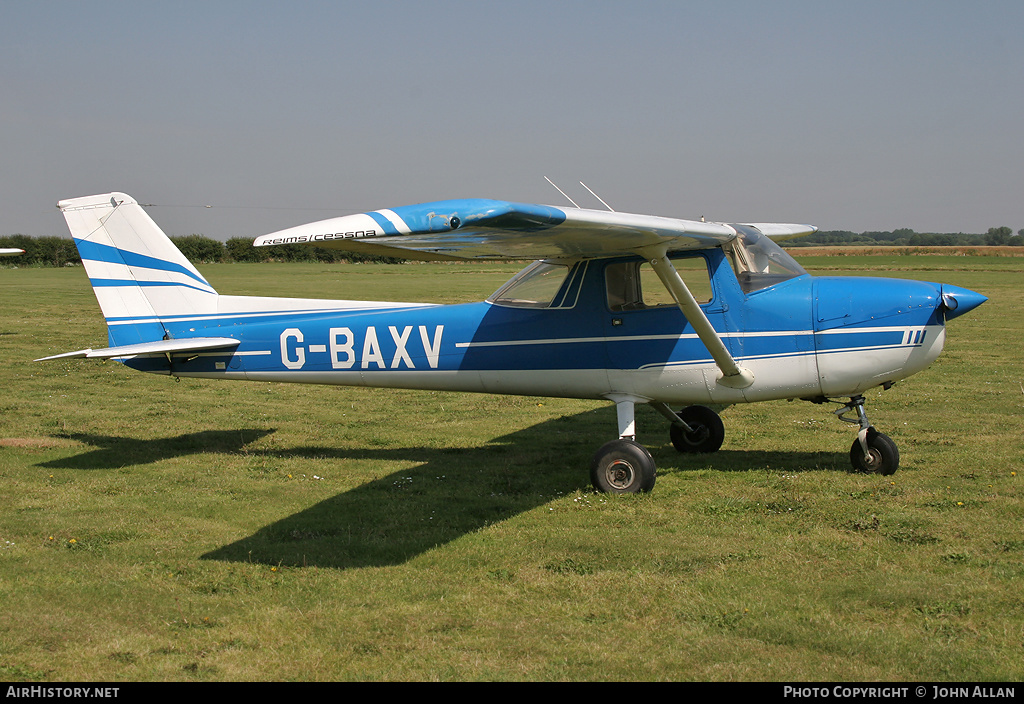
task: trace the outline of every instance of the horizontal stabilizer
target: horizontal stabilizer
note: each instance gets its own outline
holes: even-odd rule
[[[190,338],[181,340],[171,339],[99,349],[86,349],[42,358],[34,361],[43,361],[66,358],[93,358],[108,359],[150,354],[162,354],[200,352],[211,350],[233,348],[238,346],[241,341],[231,338]]]

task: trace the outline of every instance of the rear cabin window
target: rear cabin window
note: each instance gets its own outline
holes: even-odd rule
[[[615,312],[676,306],[676,302],[647,261],[633,261],[616,263],[608,265],[605,270],[608,304],[610,310]],[[707,262],[703,256],[672,259],[673,265],[697,302],[701,304],[711,302],[713,293]]]

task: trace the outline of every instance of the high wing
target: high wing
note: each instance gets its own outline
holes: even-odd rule
[[[739,235],[735,228],[727,224],[585,209],[570,209],[483,199],[467,199],[435,202],[356,214],[312,223],[259,237],[253,242],[256,247],[295,244],[304,244],[396,258],[436,260],[541,259],[569,259],[600,258],[634,254],[647,258],[723,374],[717,383],[741,389],[753,383],[751,371],[738,365],[669,260],[668,252],[711,248],[730,242]],[[811,225],[749,224],[774,238],[787,238],[817,231]]]
[[[632,254],[653,247],[674,251],[710,248],[735,239],[737,230],[726,224],[584,209],[573,209],[481,199],[463,199],[421,204],[349,215],[307,224],[259,237],[253,242],[256,247],[293,244],[306,244],[367,254],[409,259],[448,260],[595,258]],[[817,231],[811,225],[751,224],[772,237],[792,237]]]

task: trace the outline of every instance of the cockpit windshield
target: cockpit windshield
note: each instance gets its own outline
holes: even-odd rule
[[[740,234],[735,240],[724,247],[736,274],[741,289],[748,294],[771,286],[807,273],[795,260],[772,240],[755,229],[738,225],[731,225]]]

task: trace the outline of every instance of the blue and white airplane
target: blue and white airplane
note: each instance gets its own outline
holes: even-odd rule
[[[302,244],[417,260],[534,260],[484,302],[456,305],[222,296],[177,249],[135,200],[119,192],[59,202],[108,325],[109,346],[46,357],[114,358],[139,371],[175,376],[605,399],[616,405],[619,434],[598,450],[590,470],[596,489],[619,494],[651,491],[657,473],[650,452],[636,441],[634,405],[648,403],[668,419],[672,443],[679,452],[715,452],[723,442],[725,427],[712,406],[780,399],[840,400],[836,416],[860,427],[849,456],[855,470],[890,474],[898,468],[899,449],[867,420],[862,392],[876,386],[886,387],[927,367],[943,350],[945,323],[988,300],[978,293],[950,285],[878,278],[812,277],[773,240],[809,234],[817,228],[803,225],[753,223],[727,224],[477,199],[427,203],[334,218],[258,237],[255,247]]]

